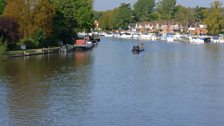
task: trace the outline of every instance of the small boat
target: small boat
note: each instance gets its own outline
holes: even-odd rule
[[[74,50],[82,50],[83,51],[91,49],[94,47],[94,43],[91,41],[86,40],[88,39],[77,39],[74,44]]]
[[[144,51],[144,46],[142,42],[141,44],[133,46],[132,53],[137,54],[143,51]]]

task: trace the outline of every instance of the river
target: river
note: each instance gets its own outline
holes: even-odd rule
[[[5,126],[222,126],[224,123],[224,46],[220,44],[207,44],[195,45],[183,43],[148,42],[144,40],[144,45],[145,51],[138,54],[131,54],[132,47],[140,41],[136,40],[126,40],[102,38],[100,43],[97,47],[90,51],[65,54],[54,54],[11,59],[0,63],[0,125]]]

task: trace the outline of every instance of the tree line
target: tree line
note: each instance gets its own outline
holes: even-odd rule
[[[56,46],[58,43],[58,41],[62,41],[64,44],[68,43],[72,43],[76,36],[76,32],[85,30],[88,31],[93,27],[94,21],[93,4],[93,0],[0,0],[0,37],[3,43],[7,43],[9,48],[14,48],[20,44],[26,44],[30,48],[34,48],[52,46]]]
[[[177,22],[187,26],[197,23],[203,23],[207,25],[207,28],[209,32],[209,34],[217,34],[221,33],[224,27],[224,16],[223,12],[222,3],[218,0],[215,1],[210,4],[210,7],[199,7],[191,8],[176,4],[176,0],[160,0],[160,1],[156,3],[155,0],[137,0],[133,7],[129,4],[123,2],[120,6],[108,11],[94,11],[95,19],[99,21],[100,26],[103,30],[124,29],[128,29],[128,27],[130,23],[134,23],[148,21],[177,21]]]

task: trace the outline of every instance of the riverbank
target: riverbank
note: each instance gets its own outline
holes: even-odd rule
[[[52,47],[48,48],[44,48],[32,49],[25,50],[11,51],[7,51],[5,57],[7,58],[22,57],[26,56],[39,55],[46,54],[55,53],[59,52],[60,48],[61,47]]]

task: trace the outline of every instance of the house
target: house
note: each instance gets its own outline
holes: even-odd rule
[[[183,26],[177,22],[171,21],[156,21],[152,22],[146,22],[136,23],[134,26],[133,24],[130,26],[132,30],[143,32],[147,32],[160,33],[166,33],[179,32],[183,32]]]
[[[204,35],[208,34],[207,26],[204,24],[200,23],[196,23],[191,25],[190,26],[188,29],[188,33],[191,35]]]

